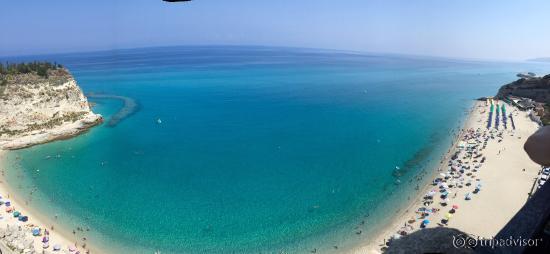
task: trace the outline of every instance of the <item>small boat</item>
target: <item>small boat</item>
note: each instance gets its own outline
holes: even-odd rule
[[[158,118],[157,121],[158,124],[161,124],[162,122],[160,118]]]

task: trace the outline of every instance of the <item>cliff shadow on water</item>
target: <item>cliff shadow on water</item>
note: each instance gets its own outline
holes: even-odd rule
[[[92,93],[85,95],[89,98],[118,100],[123,102],[123,106],[113,115],[112,115],[106,125],[110,127],[115,127],[119,123],[125,119],[138,112],[140,108],[139,103],[135,99],[128,97],[116,95],[106,94]]]

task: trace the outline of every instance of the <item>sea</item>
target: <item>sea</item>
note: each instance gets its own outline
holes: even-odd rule
[[[446,152],[476,98],[495,95],[501,85],[514,81],[518,72],[550,73],[550,64],[527,62],[504,62],[298,48],[242,46],[181,46],[0,58],[4,61],[50,60],[62,64],[69,69],[84,92],[129,97],[138,102],[137,110],[114,125],[102,124],[77,137],[9,152],[5,168],[5,177],[12,194],[27,202],[31,210],[37,211],[60,230],[86,237],[88,243],[112,253],[245,253],[336,253],[366,242],[391,220],[415,194],[415,186],[428,179]],[[106,98],[90,98],[94,111],[103,115],[106,122],[124,106],[121,100]]]

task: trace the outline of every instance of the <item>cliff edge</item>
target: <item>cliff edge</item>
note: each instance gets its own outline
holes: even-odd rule
[[[35,68],[27,68],[16,65],[1,68],[0,73],[0,149],[19,149],[56,140],[69,138],[79,134],[96,125],[101,123],[103,119],[101,115],[92,112],[88,101],[72,76],[65,68],[57,65],[48,64],[47,67]]]
[[[511,83],[502,86],[499,90],[496,97],[498,99],[519,102],[520,106],[526,109],[532,110],[539,116],[542,123],[546,125],[550,124],[550,74],[542,77],[523,77]]]

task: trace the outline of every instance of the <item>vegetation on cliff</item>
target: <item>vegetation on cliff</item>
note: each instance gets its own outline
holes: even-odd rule
[[[4,64],[0,62],[0,75],[11,75],[20,74],[35,73],[41,77],[48,78],[48,71],[52,70],[63,69],[63,67],[61,64],[46,62],[38,62],[34,62],[24,63],[6,63],[5,67]]]
[[[21,85],[22,84],[36,83],[37,81],[44,80],[52,81],[57,84],[61,84],[67,81],[70,76],[69,72],[60,64],[47,62],[41,62],[33,61],[35,62],[21,63],[0,63],[0,97],[2,97],[4,91],[8,85],[13,84]]]
[[[498,92],[497,98],[505,100],[512,96],[532,99],[536,104],[535,110],[540,117],[543,124],[546,125],[550,125],[550,74],[542,77],[522,78],[501,87]]]
[[[0,94],[0,149],[16,149],[46,142],[57,139],[76,135],[95,125],[101,123],[103,117],[92,112],[86,97],[68,70],[57,64],[37,62],[0,65],[0,75],[2,82]]]

